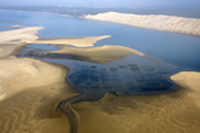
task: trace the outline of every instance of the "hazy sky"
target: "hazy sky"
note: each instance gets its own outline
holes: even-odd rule
[[[200,5],[200,0],[0,0],[0,6],[5,5],[44,5],[53,5],[72,6],[84,6],[95,7],[93,6],[103,7],[108,6],[106,7],[127,6],[131,7],[140,6],[167,6],[165,5],[172,6],[196,6]]]

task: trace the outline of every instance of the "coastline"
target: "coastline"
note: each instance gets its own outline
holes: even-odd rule
[[[23,12],[36,13],[40,13],[54,15],[60,16],[77,18],[84,19],[89,19],[93,20],[104,21],[114,23],[122,24],[130,26],[143,28],[148,29],[161,31],[168,32],[176,33],[180,34],[193,35],[199,37],[200,35],[200,19],[196,18],[186,18],[178,16],[172,16],[159,14],[153,15],[155,14],[147,15],[139,15],[131,13],[125,13],[111,12],[101,13],[93,15],[88,14],[83,16],[77,17],[66,14],[62,14],[49,12],[44,12],[30,11],[16,10],[12,10],[0,9],[0,11]],[[163,17],[169,17],[170,19],[175,18],[183,18],[189,21],[190,20],[198,20],[198,27],[197,29],[195,28],[188,30],[183,30],[181,26],[178,27],[180,27],[179,29],[173,28],[168,28],[170,29],[164,28],[162,28],[158,26],[151,26],[147,24],[148,25],[141,25],[135,24],[138,23],[140,23],[140,20],[136,20],[137,22],[135,23],[129,22],[126,21],[128,20],[124,20],[122,21],[118,18],[122,18],[126,15],[138,16],[139,19],[145,16],[144,19],[149,19],[148,16],[153,16],[157,17],[161,16],[160,17],[159,19],[163,19]],[[110,13],[117,13],[118,16],[114,17],[111,15],[108,14]],[[151,23],[152,23],[157,20],[150,18]],[[172,23],[174,22],[170,23],[168,24],[170,25],[174,25],[177,23]],[[129,19],[128,21],[132,21],[131,18],[127,18]],[[164,20],[159,21],[162,22],[164,22]],[[163,25],[163,23],[159,23],[162,25]],[[187,24],[187,22],[184,23]],[[147,20],[143,21],[144,22]],[[113,20],[111,19],[113,18]],[[194,31],[195,29],[195,33]]]
[[[96,15],[90,15],[90,14],[83,17],[83,18],[88,19],[96,20],[100,21],[104,21],[116,23],[123,24],[131,26],[139,27],[144,28],[155,30],[172,32],[177,33],[185,34],[194,35],[200,36],[200,19],[192,18],[187,18],[174,16],[158,15],[140,15],[124,13],[111,12],[108,12],[104,13],[100,13]]]

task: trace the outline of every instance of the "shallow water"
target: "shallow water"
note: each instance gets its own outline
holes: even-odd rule
[[[74,37],[84,37],[93,36],[112,35],[112,37],[107,39],[102,40],[95,43],[95,46],[102,46],[107,44],[111,44],[129,47],[139,51],[145,54],[168,63],[176,65],[188,70],[200,71],[200,37],[198,36],[179,34],[153,30],[134,27],[123,25],[106,22],[88,20],[76,18],[68,17],[46,14],[34,13],[22,12],[0,11],[1,22],[7,29],[10,25],[19,24],[17,25],[27,26],[36,25],[45,27],[45,29],[39,31],[38,33],[41,38],[51,38]]]
[[[163,93],[177,90],[176,85],[168,77],[180,70],[195,70],[200,71],[199,63],[200,57],[200,37],[195,36],[178,34],[151,30],[104,22],[92,21],[46,14],[29,13],[21,12],[10,12],[0,11],[2,25],[6,27],[0,30],[10,29],[9,25],[19,24],[25,27],[35,25],[46,27],[38,33],[41,38],[82,37],[87,36],[112,35],[112,37],[98,42],[94,45],[100,47],[107,44],[114,44],[129,47],[137,50],[145,54],[161,60],[155,60],[147,56],[142,57],[135,55],[130,55],[120,59],[114,60],[108,63],[95,63],[95,61],[85,57],[66,54],[53,54],[49,52],[52,50],[59,50],[52,45],[36,45],[32,44],[27,46],[25,52],[31,51],[27,57],[32,57],[40,59],[44,61],[65,65],[71,68],[66,79],[70,85],[78,91],[83,93],[89,91],[104,92],[119,92],[128,93],[143,92],[149,94],[150,90],[146,86],[153,86],[153,88],[158,85],[168,89],[160,90]],[[101,132],[117,133],[125,132],[130,133],[135,132],[139,133],[160,132],[199,132],[199,109],[194,103],[197,97],[192,97],[189,95],[198,92],[188,88],[183,88],[176,93],[150,96],[133,96],[135,97],[123,96],[107,102],[105,99],[96,103],[79,103],[74,106],[81,118],[80,133]],[[56,110],[52,106],[48,108],[44,106],[47,102],[55,103],[64,98],[68,92],[62,91],[59,92],[59,88],[49,87],[45,90],[44,87],[37,89],[44,92],[40,97],[28,90],[28,94],[21,93],[8,100],[0,104],[2,108],[1,113],[3,124],[2,128],[4,132],[28,132],[26,131],[35,132],[37,128],[39,132],[50,130],[48,125],[54,125],[54,123],[47,119],[48,111]],[[66,132],[68,125],[65,125],[63,120],[56,119],[55,123]],[[36,107],[33,101],[38,102],[42,108],[49,109],[40,112],[41,108]],[[51,90],[56,93],[46,96],[47,90]],[[14,99],[20,99],[16,105]],[[24,126],[21,121],[24,123],[28,121],[28,124]],[[135,81],[133,84],[127,80]],[[63,94],[61,99],[58,94]],[[52,100],[56,94],[56,100]],[[161,81],[156,80],[165,78]],[[27,102],[26,98],[31,99]],[[37,91],[34,87],[32,90]],[[18,128],[16,123],[20,125]],[[106,81],[105,84],[101,81]],[[34,113],[32,109],[36,110]],[[37,118],[38,114],[40,119]],[[37,93],[42,94],[39,91]]]

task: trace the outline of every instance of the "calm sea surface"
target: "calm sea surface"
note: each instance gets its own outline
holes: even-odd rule
[[[102,40],[96,43],[95,46],[101,46],[109,44],[119,45],[132,48],[141,52],[145,54],[168,63],[173,64],[182,68],[186,70],[200,71],[200,36],[186,35],[153,30],[134,27],[112,23],[75,18],[55,15],[38,13],[19,12],[7,11],[0,11],[0,31],[8,30],[13,29],[10,25],[21,25],[22,27],[33,26],[41,26],[46,28],[37,32],[41,38],[50,38],[73,37],[84,37],[91,36],[112,35],[112,37],[107,39]]]

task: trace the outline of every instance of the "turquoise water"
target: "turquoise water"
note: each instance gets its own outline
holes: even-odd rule
[[[145,54],[163,61],[180,67],[186,70],[193,70],[200,71],[200,37],[198,36],[186,35],[153,30],[134,27],[123,25],[106,22],[97,21],[61,16],[54,15],[48,14],[32,13],[24,12],[0,11],[0,31],[11,29],[10,25],[16,25],[14,24],[22,25],[22,27],[31,26],[35,25],[45,27],[45,29],[38,32],[39,36],[42,38],[50,38],[73,37],[84,37],[91,36],[112,35],[112,37],[107,39],[102,40],[96,43],[95,46],[102,46],[108,44],[119,45],[129,47],[137,50]]]

